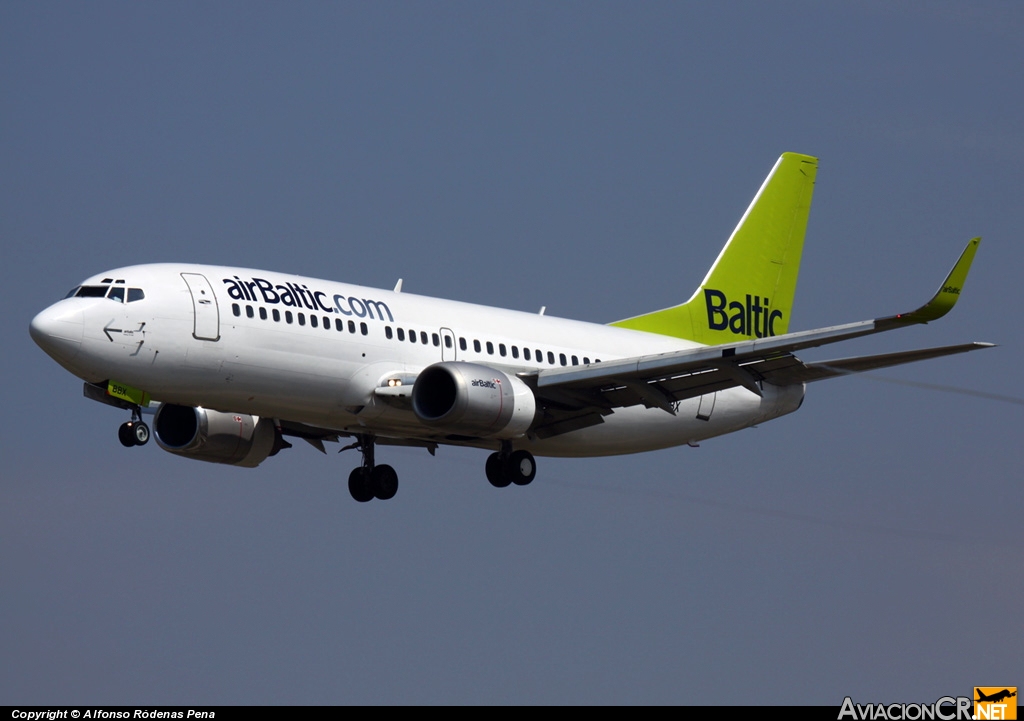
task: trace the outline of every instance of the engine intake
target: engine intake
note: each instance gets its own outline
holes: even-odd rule
[[[160,447],[175,454],[203,461],[249,467],[255,467],[281,447],[281,436],[271,420],[252,415],[227,413],[196,407],[168,404],[163,404],[154,417],[154,435]]]
[[[455,361],[438,363],[427,367],[417,377],[412,392],[412,406],[417,417],[426,425],[448,433],[476,437],[514,438],[523,435],[533,423],[536,412],[536,402],[532,390],[518,378],[493,368],[477,364]]]

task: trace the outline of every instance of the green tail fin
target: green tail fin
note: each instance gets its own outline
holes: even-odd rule
[[[710,345],[714,345],[787,333],[789,325],[818,162],[815,157],[784,152],[769,174],[698,289],[687,302],[677,306],[611,323],[615,326],[682,338]]]

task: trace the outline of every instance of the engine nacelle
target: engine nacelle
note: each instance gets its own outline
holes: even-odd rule
[[[164,404],[158,410],[153,422],[155,438],[160,447],[172,453],[203,461],[249,467],[255,467],[279,449],[279,433],[270,419],[238,413],[227,413],[196,407],[168,404]]]
[[[507,439],[523,435],[533,423],[536,411],[536,401],[532,390],[518,378],[493,368],[477,364],[462,362],[441,362],[425,368],[417,377],[412,392],[412,406],[417,417],[426,425],[448,433],[472,437],[492,437]]]

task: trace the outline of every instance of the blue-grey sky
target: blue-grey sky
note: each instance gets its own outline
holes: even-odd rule
[[[604,323],[688,298],[781,151],[821,157],[792,329],[811,328],[909,310],[930,296],[970,236],[985,237],[960,303],[942,322],[805,354],[814,359],[980,340],[1000,348],[898,368],[879,376],[1024,398],[1021,386],[1024,162],[1024,6],[1016,2],[893,3],[266,3],[1,3],[0,8],[0,209],[3,405],[0,444],[0,703],[810,703],[930,701],[982,685],[1023,683],[1022,404],[859,377],[814,384],[799,413],[694,447],[602,460],[542,459],[531,487],[496,490],[483,479],[483,451],[380,449],[403,479],[395,501],[358,505],[344,483],[358,457],[297,446],[252,470],[188,461],[149,446],[126,451],[115,438],[124,414],[82,398],[81,383],[50,360],[28,337],[29,319],[87,275],[125,264],[177,261],[246,265],[389,288],[402,276],[408,291]]]

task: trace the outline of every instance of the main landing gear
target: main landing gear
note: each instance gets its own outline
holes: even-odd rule
[[[534,478],[536,474],[536,464],[533,455],[525,450],[510,451],[507,442],[502,450],[491,454],[486,461],[485,470],[488,481],[494,486],[501,488],[514,484],[522,486],[528,485]]]
[[[354,500],[361,503],[369,502],[374,499],[387,500],[395,496],[398,489],[398,477],[396,471],[389,465],[383,464],[379,465],[375,464],[374,455],[375,443],[372,435],[357,435],[355,443],[345,447],[340,450],[359,449],[363,458],[361,465],[351,471],[348,481],[349,492]],[[486,461],[485,469],[488,480],[493,486],[501,488],[514,484],[524,486],[532,482],[536,474],[536,463],[532,454],[525,450],[511,450],[511,443],[505,441],[500,451],[491,454]]]
[[[354,469],[350,474],[348,484],[350,493],[357,502],[365,503],[375,498],[382,500],[389,500],[396,495],[398,488],[398,478],[397,473],[391,466],[386,464],[376,465],[374,461],[374,442],[372,436],[358,436],[356,443],[341,449],[357,448],[362,452],[363,460],[362,465]]]
[[[141,420],[141,409],[137,406],[132,409],[132,419],[119,427],[118,432],[118,436],[119,440],[123,446],[128,447],[145,445],[149,441],[150,435],[150,430],[147,424]]]

